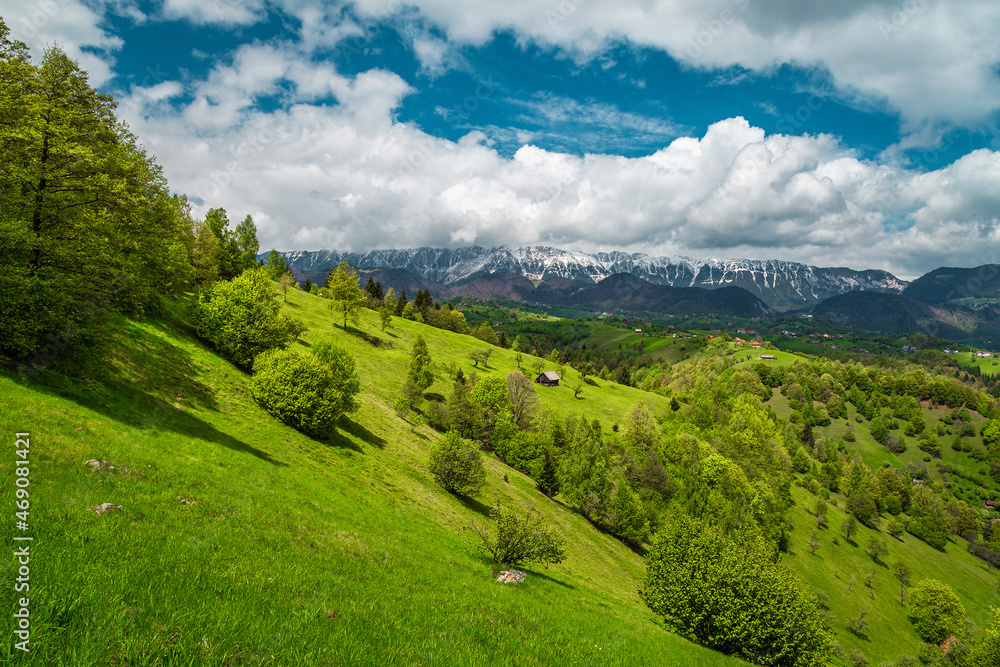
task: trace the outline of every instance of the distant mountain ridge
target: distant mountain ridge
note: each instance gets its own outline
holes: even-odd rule
[[[535,282],[557,277],[596,283],[616,274],[629,274],[657,285],[714,289],[731,286],[742,287],[771,307],[782,311],[810,307],[829,297],[860,290],[898,294],[909,284],[882,270],[857,271],[845,268],[824,268],[780,260],[716,259],[698,260],[683,256],[655,257],[643,253],[605,252],[591,254],[542,246],[484,248],[479,245],[455,249],[423,247],[419,248],[375,250],[362,254],[332,250],[283,252],[285,259],[296,272],[315,278],[343,260],[360,269],[404,269],[439,284],[450,286],[481,276],[499,273],[519,274]]]

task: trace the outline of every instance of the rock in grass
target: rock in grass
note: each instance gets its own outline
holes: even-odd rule
[[[92,511],[98,514],[102,514],[108,511],[112,510],[121,511],[123,507],[117,506],[112,503],[103,503],[98,505],[87,508],[87,511]]]
[[[516,570],[511,570],[507,571],[501,571],[497,581],[499,583],[522,583],[526,575],[524,572]]]

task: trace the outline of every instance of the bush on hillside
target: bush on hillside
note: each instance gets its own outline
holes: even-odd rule
[[[313,437],[326,438],[332,433],[338,420],[353,399],[344,395],[341,388],[351,383],[338,376],[331,367],[312,355],[306,355],[290,350],[271,350],[263,353],[256,358],[254,364],[254,375],[250,387],[252,397],[265,409],[282,422]]]
[[[486,475],[482,457],[475,443],[464,439],[454,432],[450,432],[441,437],[431,455],[430,470],[436,481],[450,492],[469,496],[478,494],[485,483]]]
[[[338,406],[341,413],[348,413],[356,411],[359,407],[355,396],[360,392],[360,380],[356,370],[355,361],[348,351],[329,338],[322,338],[312,343],[310,350],[313,355],[333,372],[334,388],[339,392],[341,397]]]
[[[965,610],[954,591],[947,585],[935,579],[924,579],[914,587],[910,595],[911,610],[910,619],[919,635],[927,642],[939,644],[953,634],[961,629],[965,618]]]
[[[496,526],[492,535],[485,527],[474,525],[474,529],[483,543],[478,547],[480,551],[491,558],[493,563],[513,566],[531,563],[553,564],[562,562],[565,557],[565,540],[544,525],[540,515],[534,510],[527,511],[522,518],[513,510],[504,509],[499,500],[490,515]]]
[[[724,653],[737,655],[758,665],[806,667],[825,665],[830,656],[832,636],[824,624],[813,597],[804,591],[798,580],[777,562],[775,551],[756,530],[742,530],[731,536],[681,512],[670,517],[654,539],[652,548],[646,557],[646,577],[639,595],[652,610],[663,617],[668,627],[687,638]]]
[[[247,368],[253,359],[267,350],[285,347],[296,333],[295,320],[280,313],[281,305],[275,299],[275,287],[264,268],[245,272],[231,281],[214,283],[210,288],[202,292],[193,308],[192,319],[198,335],[210,343],[215,350],[235,364]]]

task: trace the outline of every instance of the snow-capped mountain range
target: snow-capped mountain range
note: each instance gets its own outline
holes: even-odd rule
[[[542,246],[514,247],[507,246],[490,248],[471,246],[457,249],[427,247],[392,250],[376,250],[361,254],[331,250],[309,251],[291,251],[282,253],[291,267],[302,273],[326,271],[343,260],[358,268],[383,268],[404,269],[443,285],[453,285],[485,274],[516,273],[538,282],[553,277],[568,278],[595,283],[615,274],[627,273],[656,284],[680,287],[698,287],[711,289],[728,286],[742,286],[773,308],[784,310],[809,307],[829,297],[853,291],[866,290],[897,294],[909,284],[882,270],[857,271],[845,268],[822,268],[780,260],[718,259],[698,260],[683,256],[655,257],[641,253],[605,252],[591,254]]]

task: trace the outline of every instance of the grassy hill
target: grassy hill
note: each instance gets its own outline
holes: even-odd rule
[[[32,383],[12,374],[0,374],[0,420],[6,433],[31,433],[31,654],[22,654],[5,641],[0,656],[16,664],[247,665],[401,664],[470,665],[725,665],[737,662],[670,635],[636,595],[643,569],[640,556],[534,489],[531,480],[490,458],[488,486],[480,498],[464,501],[441,490],[427,473],[428,452],[437,435],[426,427],[401,421],[391,409],[417,333],[424,334],[435,362],[436,381],[429,392],[445,393],[450,383],[444,371],[451,362],[471,371],[468,351],[482,345],[473,339],[403,321],[381,334],[373,312],[365,311],[359,330],[339,331],[319,298],[290,290],[286,309],[311,327],[298,345],[306,348],[317,335],[330,334],[354,353],[362,381],[361,407],[327,442],[316,441],[280,424],[250,399],[247,376],[206,349],[183,323],[180,304],[169,304],[163,317],[141,323],[117,319],[111,356],[84,380],[48,373]],[[474,551],[470,521],[482,522],[497,498],[522,508],[535,507],[569,541],[565,563],[545,569],[529,569],[526,583],[512,588],[492,582],[488,562]],[[600,419],[606,430],[630,406],[642,398],[657,412],[667,409],[662,398],[598,380],[576,400],[566,387],[540,391],[543,405],[561,414],[579,413]],[[0,462],[0,493],[13,497],[13,460]],[[513,355],[497,349],[489,372],[505,373],[514,368]],[[0,570],[8,582],[14,578],[15,560],[4,558]],[[103,502],[122,507],[102,514],[88,510]],[[13,591],[5,586],[0,605],[13,608]],[[114,466],[96,471],[84,463],[92,458]]]

